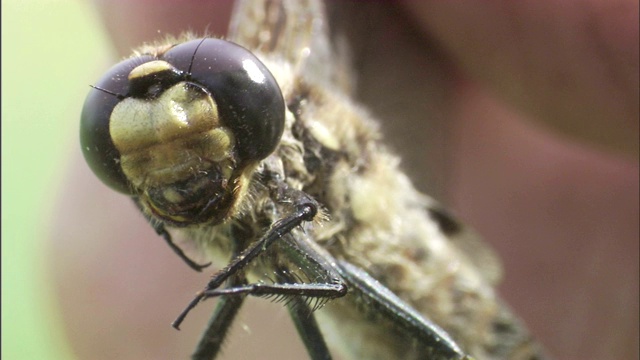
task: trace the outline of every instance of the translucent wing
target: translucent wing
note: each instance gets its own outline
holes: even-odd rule
[[[475,265],[477,269],[491,284],[496,285],[501,281],[503,272],[502,264],[498,256],[492,248],[482,240],[480,236],[472,229],[462,223],[446,210],[434,201],[431,201],[428,206],[429,215],[439,226],[442,232],[460,251],[461,255],[465,257],[471,264]]]
[[[327,32],[328,26],[323,3],[317,0],[284,0],[262,1],[243,0],[236,2],[230,26],[228,39],[255,51],[271,57],[278,58],[292,65],[295,73],[313,77],[314,81],[327,82],[328,79],[334,79],[336,75],[333,67],[329,65],[332,57]]]

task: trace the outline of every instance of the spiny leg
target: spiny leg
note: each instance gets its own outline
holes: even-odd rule
[[[332,358],[323,336],[319,328],[316,320],[311,308],[306,302],[297,299],[288,305],[289,312],[300,337],[305,345],[306,348],[309,355],[312,360],[331,360]]]
[[[317,205],[309,202],[298,204],[294,213],[275,223],[267,233],[261,239],[250,246],[239,255],[234,258],[225,268],[214,274],[205,288],[192,300],[178,317],[172,324],[174,328],[179,329],[180,325],[190,310],[194,308],[200,301],[207,297],[206,293],[216,289],[231,276],[238,272],[263,252],[277,240],[281,238],[304,221],[311,221],[317,212]]]
[[[233,296],[231,297],[224,297],[219,301],[213,314],[206,327],[192,356],[192,360],[211,360],[215,359],[220,351],[222,344],[232,325],[234,320],[245,300],[246,296]],[[246,285],[247,281],[244,273],[238,272],[229,279],[228,286],[232,287]],[[234,226],[232,229],[233,236],[239,238],[246,237],[246,233],[241,228]],[[239,253],[238,246],[239,242],[233,242],[234,247],[232,253],[236,257]]]
[[[205,291],[203,299],[214,297],[234,295],[250,295],[262,297],[269,296],[276,296],[287,297],[292,296],[318,298],[334,298],[343,295],[346,291],[345,285],[338,281],[334,283],[290,284],[273,284],[255,283],[237,287]]]
[[[295,325],[311,359],[316,360],[331,360],[331,355],[315,319],[313,312],[328,300],[345,295],[347,291],[346,286],[334,268],[335,260],[328,253],[324,253],[312,245],[312,240],[307,238],[307,234],[302,232],[295,235],[291,234],[286,242],[280,242],[280,255],[285,256],[293,262],[293,266],[303,272],[306,278],[313,279],[317,283],[300,283],[303,278],[286,268],[280,267],[276,270],[280,283],[276,284],[247,284],[243,286],[210,291],[206,293],[207,297],[220,296],[224,298],[229,296],[250,295],[266,297],[274,296],[286,302]]]
[[[332,357],[317,323],[312,307],[305,301],[299,298],[294,298],[288,305],[288,310],[299,335],[305,346],[309,355],[312,360],[331,360]],[[295,277],[289,276],[289,281],[295,281]]]
[[[246,297],[244,296],[232,296],[228,297],[223,297],[218,303],[213,315],[208,324],[192,356],[192,360],[211,360],[216,358],[220,350],[222,344],[234,320]]]
[[[372,312],[392,321],[396,330],[402,333],[405,340],[414,339],[406,343],[410,346],[417,346],[416,351],[423,355],[419,358],[432,358],[452,360],[471,360],[445,331],[419,313],[372,277],[364,270],[342,260],[338,260],[336,270],[348,285],[354,296],[358,296],[363,304]]]

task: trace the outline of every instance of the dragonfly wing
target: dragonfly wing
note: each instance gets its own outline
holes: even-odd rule
[[[324,4],[318,0],[268,0],[264,1],[242,0],[236,2],[231,20],[228,40],[235,42],[264,56],[280,60],[290,65],[295,74],[314,83],[338,85],[344,90],[351,88],[351,82],[345,55],[337,56],[332,48],[328,30],[329,26]]]
[[[499,283],[502,279],[503,273],[502,262],[497,254],[473,229],[459,221],[457,218],[434,201],[429,199],[428,211],[430,218],[437,223],[441,231],[466,259],[477,268],[478,272],[481,273],[490,284],[495,285]]]

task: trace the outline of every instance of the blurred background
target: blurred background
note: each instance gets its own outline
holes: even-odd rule
[[[87,2],[67,0],[2,0],[2,227],[2,357],[8,359],[73,359],[62,327],[58,301],[54,295],[54,277],[52,272],[49,241],[55,201],[59,198],[64,175],[68,171],[73,153],[78,146],[77,134],[79,111],[90,81],[107,65],[99,63],[101,58],[106,60],[108,46],[104,35],[100,30],[94,9]]]

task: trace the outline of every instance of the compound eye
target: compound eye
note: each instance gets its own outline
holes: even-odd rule
[[[262,160],[272,153],[279,143],[284,127],[285,106],[281,91],[275,79],[263,63],[247,49],[227,41],[207,38],[189,41],[171,48],[161,58],[189,75],[189,80],[200,85],[209,91],[217,104],[222,124],[230,129],[235,136],[237,157],[241,162]]]
[[[117,191],[127,194],[131,194],[131,189],[129,183],[120,166],[120,154],[111,139],[109,123],[111,114],[114,108],[130,91],[130,83],[128,79],[130,72],[141,64],[154,60],[153,56],[142,56],[122,61],[111,68],[90,91],[85,101],[81,115],[80,134],[81,148],[86,161],[97,177],[107,185]]]

